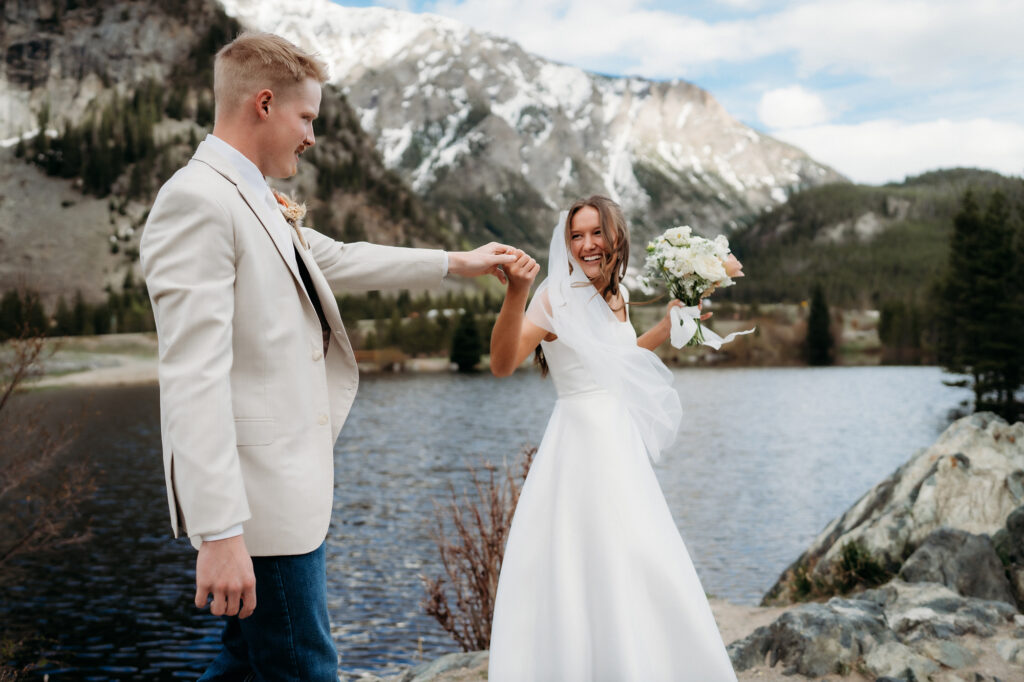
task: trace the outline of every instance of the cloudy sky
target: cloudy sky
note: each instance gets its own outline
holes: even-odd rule
[[[883,183],[938,167],[977,166],[1015,175],[1024,175],[1024,0],[339,0],[342,5],[378,5],[448,16],[485,31],[511,37],[533,53],[600,73],[689,80],[710,91],[736,117],[751,126],[792,143],[860,183]]]

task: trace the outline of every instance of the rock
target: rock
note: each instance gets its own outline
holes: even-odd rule
[[[912,677],[919,680],[927,680],[933,674],[939,671],[939,666],[931,660],[917,654],[908,647],[898,642],[893,641],[882,644],[869,652],[865,657],[864,666],[867,671],[877,676],[886,676],[906,679]]]
[[[984,535],[976,535],[959,529],[941,528],[932,532],[903,564],[899,577],[908,582],[932,582],[944,584],[961,595],[983,599],[1004,601],[1012,605],[1017,605],[1003,565],[990,538]]]
[[[1024,641],[1017,639],[1007,639],[996,642],[996,651],[1003,659],[1012,664],[1019,665],[1024,665]]]
[[[882,608],[887,625],[904,644],[927,638],[950,639],[967,634],[973,634],[986,637],[994,634],[998,625],[1011,623],[1017,609],[1004,602],[960,596],[945,586],[935,583],[907,583],[900,580],[894,580],[882,587],[855,595],[854,601],[867,601],[875,603]]]
[[[848,671],[869,651],[882,644],[895,641],[896,637],[886,625],[883,610],[879,604],[867,601],[833,598],[825,604],[812,603],[800,605],[784,613],[772,624],[757,629],[750,635],[729,645],[728,650],[735,669],[742,670],[764,664],[767,656],[769,665],[773,667],[780,663],[784,666],[784,674],[797,673],[810,676],[818,676]]]
[[[389,682],[431,682],[437,680],[447,679],[447,674],[457,671],[467,671],[474,668],[487,666],[489,651],[478,651],[476,652],[448,654],[430,662],[424,663],[414,667],[395,677],[389,678]]]
[[[977,662],[978,657],[975,653],[963,646],[951,641],[937,640],[925,640],[915,644],[914,650],[919,653],[939,663],[948,668],[957,669],[972,665]]]
[[[974,534],[992,535],[1004,527],[1010,514],[1024,503],[1024,422],[1009,425],[993,413],[977,413],[954,422],[931,447],[916,454],[887,478],[869,491],[848,510],[829,524],[802,555],[782,575],[763,600],[763,604],[785,604],[838,591],[843,569],[843,550],[851,545],[859,546],[880,570],[871,571],[877,575],[897,570],[931,533],[942,527],[962,530]]]
[[[998,555],[1005,566],[1008,575],[1011,590],[1015,597],[1018,607],[1024,608],[1024,504],[1009,515],[1004,528],[998,531],[993,537],[993,542]]]

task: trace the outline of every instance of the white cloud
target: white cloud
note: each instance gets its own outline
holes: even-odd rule
[[[901,180],[906,176],[930,170],[960,166],[982,168],[1018,176],[1024,173],[1024,125],[982,118],[964,121],[936,120],[927,122],[907,123],[891,120],[879,120],[850,125],[823,125],[784,131],[773,134],[777,138],[798,146],[816,159],[831,166],[856,182],[875,184]]]
[[[831,118],[828,110],[820,96],[806,90],[797,84],[789,87],[771,90],[765,93],[761,98],[757,108],[758,117],[768,127],[774,130],[807,127],[822,124]]]
[[[803,75],[820,72],[861,74],[909,83],[945,83],[985,65],[996,70],[1024,60],[1018,33],[1024,22],[1024,4],[1018,0],[817,0],[790,3],[779,11],[736,20],[708,22],[681,13],[646,9],[642,0],[437,0],[427,8],[482,29],[513,38],[532,52],[587,68],[602,69],[615,62],[621,70],[651,77],[678,77],[719,62],[742,63],[776,55],[793,55]]]

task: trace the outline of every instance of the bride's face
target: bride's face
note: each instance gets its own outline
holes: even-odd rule
[[[584,206],[573,217],[569,237],[570,253],[581,266],[585,275],[590,279],[596,279],[600,274],[601,265],[607,255],[606,243],[601,224],[598,210],[591,206]]]

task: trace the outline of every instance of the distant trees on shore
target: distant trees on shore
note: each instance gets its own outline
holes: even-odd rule
[[[144,285],[136,284],[130,274],[125,280],[120,293],[108,289],[107,301],[96,303],[87,302],[80,291],[76,291],[70,302],[61,294],[50,311],[46,310],[38,293],[24,288],[7,290],[0,298],[0,341],[20,338],[26,333],[43,336],[71,336],[154,331],[155,326],[148,296]]]

